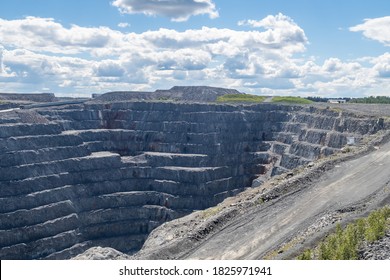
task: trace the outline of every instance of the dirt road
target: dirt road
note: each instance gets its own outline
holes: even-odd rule
[[[303,229],[308,227],[319,217],[333,211],[361,203],[376,192],[386,190],[390,184],[390,142],[375,151],[357,159],[345,162],[338,165],[332,170],[326,173],[313,185],[300,191],[283,197],[260,207],[254,208],[244,215],[236,217],[220,231],[211,236],[197,247],[192,249],[180,258],[195,259],[261,259],[270,250],[274,249],[283,242],[290,239]],[[386,196],[390,195],[388,191]]]

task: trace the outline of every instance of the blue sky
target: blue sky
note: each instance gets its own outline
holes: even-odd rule
[[[48,91],[63,95],[87,95],[94,92],[104,92],[116,90],[154,90],[158,88],[169,88],[175,85],[204,85],[236,88],[244,92],[264,95],[345,96],[390,95],[390,1],[382,0],[358,1],[258,0],[107,0],[2,0],[0,4],[0,92],[39,92]]]

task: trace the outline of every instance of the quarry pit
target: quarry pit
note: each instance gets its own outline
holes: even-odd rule
[[[165,223],[220,204],[226,199],[254,190],[260,190],[272,178],[293,176],[296,169],[310,167],[317,161],[363,145],[368,137],[389,130],[389,123],[380,116],[360,114],[331,107],[308,106],[266,103],[260,104],[219,104],[211,102],[192,102],[144,100],[128,100],[116,101],[91,99],[77,104],[61,104],[57,106],[2,110],[0,117],[0,259],[70,259],[94,247],[109,247],[126,254],[134,254],[142,248],[150,233]],[[259,258],[263,256],[247,254],[242,256],[222,255],[226,258]],[[208,258],[203,251],[193,258]],[[162,253],[154,258],[163,257]]]

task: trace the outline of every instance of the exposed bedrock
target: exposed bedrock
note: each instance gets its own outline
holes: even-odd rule
[[[76,255],[93,246],[111,247],[124,252],[138,250],[152,230],[166,221],[182,216],[193,211],[210,207],[248,187],[259,185],[273,175],[298,167],[320,157],[329,155],[343,148],[352,137],[357,144],[363,136],[383,129],[383,122],[376,118],[358,117],[340,112],[306,107],[267,104],[247,106],[145,102],[125,102],[121,103],[87,103],[83,105],[53,109],[40,109],[27,115],[36,117],[28,119],[21,112],[0,115],[0,243],[0,259],[65,259]]]

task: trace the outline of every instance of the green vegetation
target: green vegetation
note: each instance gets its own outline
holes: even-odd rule
[[[390,97],[384,96],[379,96],[373,97],[375,96],[369,96],[371,97],[359,98],[354,98],[349,101],[351,103],[357,103],[374,104],[390,104]]]
[[[390,207],[386,207],[373,212],[365,219],[360,219],[343,229],[339,223],[336,228],[336,232],[330,235],[323,241],[318,246],[315,251],[307,250],[297,258],[301,260],[307,260],[317,258],[323,260],[353,260],[358,258],[358,249],[362,242],[366,241],[370,243],[380,239],[384,237],[386,230],[389,225],[390,211]]]
[[[312,257],[312,251],[309,249],[308,249],[304,251],[305,252],[301,254],[298,258],[298,260],[310,260],[312,259],[311,255]]]
[[[291,96],[287,96],[285,97],[274,97],[272,98],[272,102],[285,103],[303,104],[310,104],[314,102],[312,101],[304,98]]]
[[[225,95],[220,96],[217,98],[217,102],[248,102],[259,103],[263,102],[266,98],[267,97],[262,96],[247,94],[227,94]]]

